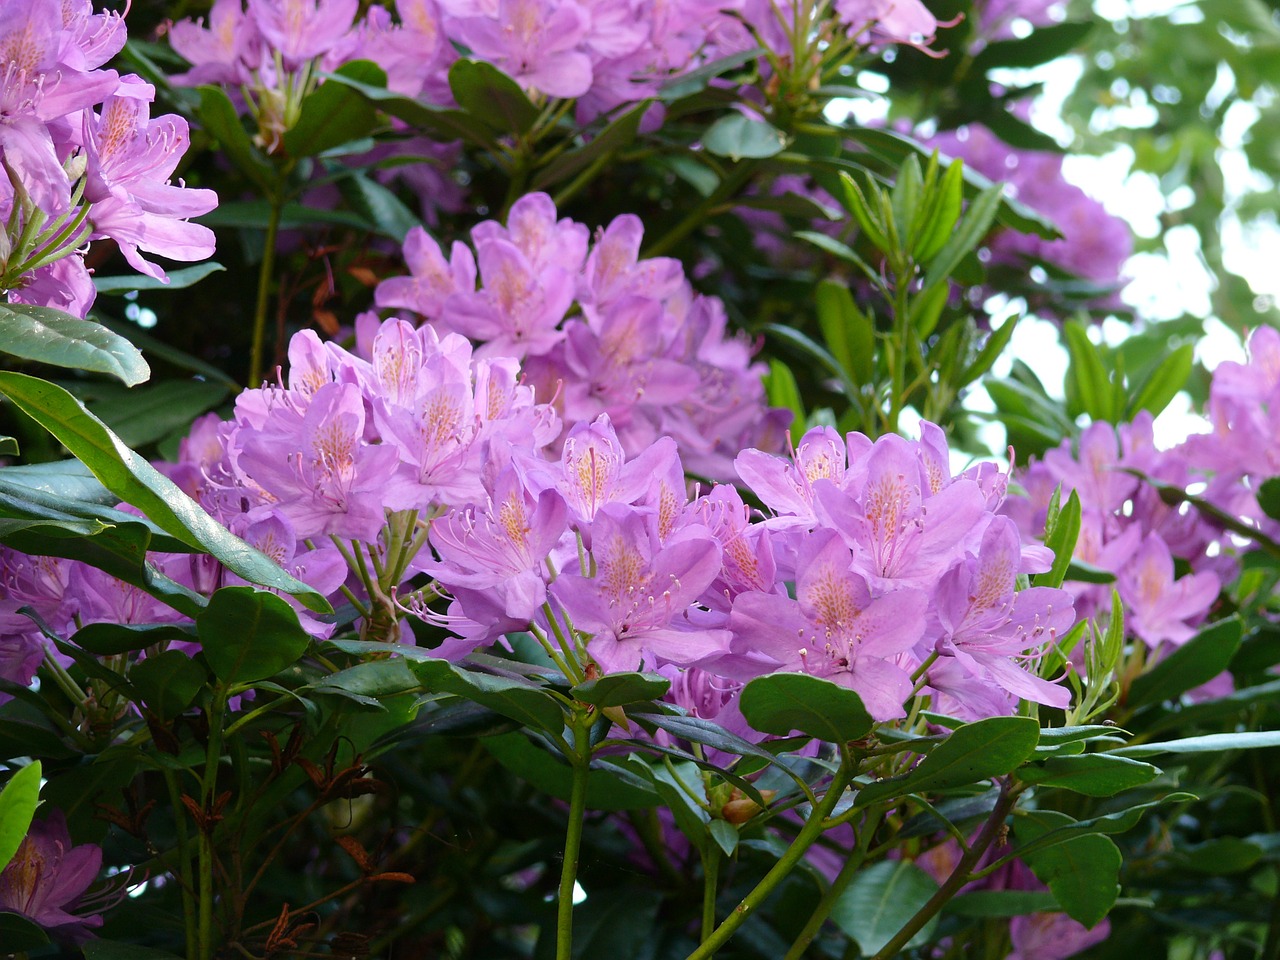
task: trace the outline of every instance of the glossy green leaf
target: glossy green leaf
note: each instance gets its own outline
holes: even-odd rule
[[[201,125],[221,146],[224,154],[236,168],[258,186],[263,195],[272,196],[278,189],[280,178],[273,164],[254,143],[245,129],[233,104],[221,87],[214,85],[205,85],[198,88],[200,103],[197,113]]]
[[[609,674],[573,687],[570,693],[576,700],[604,708],[623,706],[630,704],[656,700],[664,695],[670,687],[670,680],[657,674],[634,672]]]
[[[245,586],[231,586],[218,589],[195,621],[205,658],[218,679],[228,684],[250,682],[270,677],[297,661],[309,646],[310,638],[300,625],[297,614],[282,598],[272,593]]]
[[[180,715],[190,706],[206,682],[206,670],[182,651],[171,649],[147,657],[133,665],[129,672],[129,679],[151,711],[163,720],[170,720]]]
[[[1064,912],[1087,927],[1092,927],[1102,920],[1115,902],[1119,888],[1117,877],[1123,859],[1114,842],[1105,836],[1094,834],[1079,836],[1060,844],[1034,852],[1019,854],[1042,882],[1046,883]],[[1014,819],[1014,832],[1019,841],[1032,841],[1073,822],[1069,816],[1052,811],[1024,811]]]
[[[843,170],[840,175],[841,191],[845,207],[852,213],[866,239],[882,253],[887,254],[891,253],[894,246],[889,237],[889,224],[883,221],[878,210],[873,208],[868,193],[873,197],[879,196],[879,186],[868,179],[865,192],[858,179]]]
[[[1149,764],[1105,753],[1096,753],[1074,756],[1053,756],[1040,765],[1027,766],[1019,770],[1017,775],[1022,782],[1045,787],[1052,787],[1096,797],[1108,797],[1151,781],[1160,774],[1159,769]]]
[[[313,611],[330,612],[329,603],[313,589],[285,572],[268,557],[244,543],[215,521],[171,481],[125,445],[106,426],[65,390],[39,379],[12,372],[0,371],[0,391],[25,413],[40,423],[91,469],[97,478],[121,500],[133,505],[164,530],[193,547],[207,551],[243,579],[292,594]]]
[[[759,46],[739,51],[711,61],[693,70],[679,74],[660,86],[660,99],[667,101],[678,100],[698,92],[707,86],[709,81],[729,71],[743,66],[756,60],[767,52],[765,48]]]
[[[1126,706],[1136,707],[1175,699],[1183,693],[1209,681],[1224,671],[1239,648],[1243,635],[1243,624],[1238,618],[1232,617],[1205,628],[1196,636],[1153,665],[1149,670],[1135,678],[1129,689]]]
[[[351,87],[326,80],[303,99],[297,122],[283,134],[284,147],[289,156],[295,159],[317,155],[333,148],[368,135],[378,122],[376,112],[369,102]],[[385,87],[387,74],[376,64],[367,60],[355,60],[343,64],[334,73],[371,87]]]
[[[963,202],[964,164],[959,160],[953,160],[947,165],[946,170],[934,190],[934,201],[924,213],[923,229],[915,246],[914,255],[918,261],[928,261],[940,251],[953,231],[961,214]]]
[[[7,435],[0,435],[0,456],[7,457],[12,456],[16,456],[20,453],[19,444],[15,438]]]
[[[517,82],[490,63],[481,60],[459,59],[449,68],[448,81],[455,100],[462,109],[501,135],[523,134],[528,132],[537,120],[540,112]]]
[[[166,271],[167,281],[141,274],[102,276],[94,275],[93,281],[97,294],[116,295],[145,290],[175,290],[190,287],[214,273],[226,271],[222,264],[212,261],[205,261],[189,267]]]
[[[1069,414],[1087,413],[1094,421],[1113,421],[1112,384],[1098,348],[1091,342],[1085,329],[1078,321],[1071,321],[1063,326],[1063,341],[1069,355],[1070,361],[1066,382],[1066,390]]]
[[[857,740],[865,736],[874,725],[874,721],[856,692],[825,679],[804,674],[780,672],[755,678],[749,682],[740,694],[739,705],[745,719],[756,731],[786,737],[796,730],[819,739],[837,743]]]
[[[1068,565],[1064,579],[1071,581],[1098,584],[1110,584],[1115,582],[1117,578],[1116,574],[1080,560],[1072,559]]]
[[[734,112],[721,117],[712,124],[703,135],[702,142],[704,149],[713,155],[726,157],[732,160],[770,158],[781,152],[786,147],[786,135],[766,121],[753,119],[743,114]]]
[[[325,677],[312,687],[313,692],[319,694],[336,694],[378,706],[381,699],[421,688],[419,681],[404,659],[396,658],[359,663]]]
[[[972,784],[1013,771],[1034,753],[1040,734],[1039,724],[1030,717],[991,717],[960,727],[926,756],[907,774],[867,785],[859,791],[857,802],[861,807],[884,799]]]
[[[209,382],[198,379],[168,380],[144,387],[128,390],[112,383],[67,386],[90,410],[128,446],[135,449],[157,441],[177,431],[185,431],[196,418],[221,403],[228,395],[228,385],[222,382]]]
[[[533,682],[469,671],[443,660],[428,660],[411,663],[411,669],[427,691],[448,693],[463,697],[530,727],[559,734],[564,729],[565,719],[560,704],[550,693]]]
[[[858,944],[863,956],[875,956],[929,900],[938,891],[938,883],[912,862],[897,860],[877,863],[860,871],[832,907],[829,919]],[[905,945],[908,949],[928,942],[939,919],[935,916]]]
[[[777,758],[762,747],[732,733],[711,721],[689,716],[651,712],[633,712],[628,714],[629,718],[644,726],[660,729],[680,739],[710,747],[725,753],[741,756],[749,756],[773,764]]]
[[[1131,806],[1116,812],[1077,821],[1067,818],[1056,825],[1050,830],[1038,833],[1035,838],[1023,843],[1015,854],[1024,858],[1032,854],[1078,838],[1099,834],[1112,835],[1126,832],[1134,827],[1146,813],[1162,805],[1197,799],[1194,795],[1177,791],[1157,800]]]
[[[0,871],[12,860],[28,831],[39,802],[42,772],[42,766],[38,759],[14,772],[0,792]]]
[[[140,352],[131,342],[93,321],[79,319],[57,309],[23,304],[0,304],[0,351],[28,360],[112,376],[131,386],[144,382],[150,377],[150,369]]]

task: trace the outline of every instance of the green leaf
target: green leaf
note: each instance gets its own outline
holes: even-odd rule
[[[191,379],[187,380],[168,380],[142,388],[127,390],[114,383],[79,385],[68,385],[69,389],[109,428],[129,447],[136,448],[155,442],[179,430],[185,431],[195,419],[223,401],[229,395],[226,383]]]
[[[421,225],[421,221],[391,190],[362,174],[357,174],[340,181],[339,188],[343,197],[352,208],[360,213],[379,232],[392,237],[401,244],[410,230]]]
[[[205,85],[198,88],[200,103],[197,114],[202,126],[221,146],[227,158],[267,196],[275,195],[281,178],[272,163],[256,146],[246,131],[229,97],[218,85]]]
[[[151,711],[164,720],[170,720],[182,714],[192,703],[206,682],[206,670],[180,650],[170,649],[151,655],[134,665],[129,672],[129,679]]]
[[[95,476],[122,501],[132,504],[164,530],[193,547],[207,551],[241,578],[295,595],[308,608],[318,612],[332,612],[327,600],[313,589],[285,572],[268,557],[241,541],[214,520],[172,482],[129,448],[70,394],[55,385],[21,374],[0,370],[0,391],[21,409],[47,429],[92,471]]]
[[[1077,321],[1069,321],[1063,328],[1063,339],[1070,358],[1066,384],[1069,414],[1087,413],[1094,421],[1113,421],[1112,410],[1112,388],[1111,381],[1098,349],[1089,339],[1084,327]]]
[[[117,295],[138,291],[165,290],[183,289],[192,286],[215,272],[222,272],[226,270],[222,264],[212,261],[206,261],[189,267],[167,271],[168,283],[160,279],[141,274],[105,276],[93,276],[93,283],[98,294]]]
[[[283,134],[284,148],[292,158],[310,157],[368,135],[377,124],[377,115],[369,102],[351,87],[325,81],[303,99],[297,122]],[[386,74],[378,65],[368,60],[355,60],[342,65],[334,73],[369,86],[386,87]]]
[[[1280,477],[1272,477],[1263,481],[1259,487],[1256,497],[1259,504],[1266,515],[1272,519],[1280,519]]]
[[[296,612],[278,595],[246,586],[231,586],[218,589],[195,621],[205,658],[216,676],[226,684],[251,682],[271,677],[299,659],[310,643],[310,638],[300,625]]]
[[[1114,737],[1120,729],[1115,726],[1098,724],[1090,725],[1069,726],[1053,728],[1043,728],[1040,733],[1038,748],[1055,748],[1064,744],[1096,739],[1102,737]]]
[[[936,747],[910,772],[901,776],[876,782],[861,788],[856,801],[860,807],[884,799],[972,784],[1013,771],[1034,753],[1040,734],[1039,724],[1030,717],[992,717],[962,726]]]
[[[670,687],[670,680],[657,674],[633,672],[627,673],[609,674],[573,687],[570,694],[578,701],[604,708],[623,706],[635,703],[653,701],[663,696]]]
[[[411,663],[411,670],[428,691],[449,693],[462,697],[527,726],[559,734],[564,728],[564,714],[558,701],[546,690],[531,682],[469,671],[442,660],[428,660]]]
[[[957,896],[943,908],[945,912],[961,916],[979,918],[1008,918],[1042,912],[1058,911],[1059,906],[1051,891],[1009,890],[982,890]]]
[[[658,913],[664,899],[663,890],[633,885],[620,889],[604,888],[590,894],[587,900],[575,907],[571,960],[643,960],[654,957],[652,950],[657,931],[662,929]],[[543,935],[554,937],[555,924],[546,924]]]
[[[829,919],[858,944],[863,956],[875,956],[929,900],[938,891],[938,884],[927,874],[912,863],[900,860],[880,862],[860,871],[832,907]],[[908,949],[928,942],[939,919],[935,916],[904,946]]]
[[[4,435],[0,435],[0,456],[17,456],[20,452],[19,445],[16,439],[10,436]]]
[[[1175,699],[1183,693],[1208,681],[1225,670],[1239,647],[1243,636],[1243,625],[1239,618],[1233,617],[1207,627],[1134,680],[1130,687],[1126,703],[1131,708]]]
[[[130,387],[150,378],[150,368],[134,345],[96,322],[79,319],[57,309],[23,304],[2,304],[0,308],[0,351],[28,360],[114,376]]]
[[[826,344],[832,356],[847,373],[852,382],[859,385],[871,383],[874,372],[874,327],[868,316],[857,307],[847,286],[832,280],[824,280],[819,283],[816,293],[817,314]]]
[[[1108,797],[1153,780],[1160,774],[1159,769],[1149,764],[1105,753],[1096,753],[1073,756],[1056,756],[1048,758],[1043,764],[1024,767],[1018,771],[1018,778],[1026,783],[1047,787],[1053,787],[1096,797]]]
[[[992,184],[970,201],[966,210],[955,229],[939,251],[928,263],[925,270],[924,289],[943,283],[956,269],[964,257],[978,246],[990,230],[1003,196],[1003,187],[999,184]]]
[[[540,792],[567,801],[570,797],[571,769],[557,756],[531,742],[522,732],[509,732],[483,738],[480,743],[508,769],[525,780]],[[624,780],[609,765],[597,763],[587,772],[587,807],[596,810],[615,810],[638,809],[657,806],[660,799],[652,789],[642,789],[631,779]]]
[[[709,81],[723,74],[753,61],[765,54],[766,48],[758,46],[736,52],[709,62],[694,70],[675,76],[660,86],[660,99],[667,101],[682,99],[700,91],[706,87]]]
[[[1068,565],[1064,579],[1071,581],[1098,584],[1110,584],[1115,582],[1117,578],[1116,574],[1081,560],[1072,559]]]
[[[337,694],[371,705],[381,706],[379,700],[419,688],[420,682],[404,659],[398,658],[359,663],[325,677],[314,685],[313,692],[319,694]]]
[[[797,382],[789,366],[777,358],[769,358],[769,371],[765,379],[766,394],[769,406],[791,410],[793,417],[790,428],[792,444],[798,443],[806,429],[806,414]]]
[[[461,110],[440,108],[382,88],[363,83],[339,74],[332,74],[328,82],[342,84],[349,87],[390,115],[404,121],[418,130],[434,134],[445,140],[462,139],[474,145],[487,149],[497,149],[497,142],[489,125],[479,118]]]
[[[4,945],[6,951],[11,951],[16,955],[48,945],[50,941],[42,928],[22,915],[0,910],[0,944]]]
[[[1251,868],[1262,858],[1264,851],[1258,844],[1236,837],[1226,836],[1187,846],[1182,844],[1174,848],[1172,858],[1177,868],[1204,874],[1218,875],[1243,872]]]
[[[1192,372],[1194,361],[1194,344],[1185,344],[1172,352],[1149,373],[1135,392],[1126,409],[1126,419],[1131,419],[1140,411],[1145,410],[1157,417],[1186,384]]]
[[[650,104],[647,100],[624,112],[583,145],[556,156],[550,163],[538,170],[532,178],[531,185],[532,189],[542,189],[566,179],[593,164],[605,159],[634,141],[638,133],[640,124]]]
[[[713,819],[708,824],[708,832],[713,840],[727,856],[733,856],[739,842],[739,830],[732,824],[722,819]]]
[[[1176,803],[1197,799],[1194,795],[1176,791],[1156,801],[1135,805],[1116,812],[1079,821],[1075,821],[1068,817],[1051,830],[1039,834],[1032,840],[1023,844],[1013,855],[1024,858],[1034,853],[1080,837],[1101,834],[1113,835],[1125,832],[1133,828],[1147,811],[1167,803]],[[1042,815],[1048,811],[1037,811]]]
[[[742,691],[739,702],[742,713],[752,728],[760,732],[786,737],[796,730],[822,740],[838,743],[861,739],[874,727],[874,721],[856,692],[825,679],[799,673],[775,673],[752,679]]]
[[[1169,741],[1128,745],[1108,752],[1114,755],[1136,758],[1164,755],[1191,755],[1205,753],[1220,753],[1232,750],[1261,749],[1280,746],[1280,731],[1274,730],[1246,731],[1205,735]]]
[[[723,116],[712,124],[703,135],[702,142],[704,149],[713,155],[726,157],[735,161],[746,158],[761,159],[772,157],[783,151],[786,145],[786,135],[766,121],[753,119],[735,112]]]
[[[517,82],[490,63],[481,60],[459,59],[450,67],[448,75],[449,86],[458,105],[468,114],[476,118],[500,135],[523,134],[528,132],[537,120],[540,112]]]
[[[1119,889],[1117,879],[1122,857],[1114,842],[1104,836],[1093,834],[1079,836],[1057,845],[1029,853],[1024,848],[1018,853],[1041,881],[1047,884],[1064,912],[1087,927],[1093,927],[1104,918],[1114,903]],[[1022,842],[1034,841],[1060,828],[1074,824],[1071,817],[1052,811],[1022,811],[1014,819],[1014,834]]]
[[[1032,577],[1032,585],[1058,588],[1062,585],[1071,562],[1081,526],[1081,504],[1076,491],[1072,490],[1065,505],[1061,507],[1052,530],[1047,531],[1045,545],[1053,550],[1055,558],[1050,570]]]
[[[0,792],[0,871],[11,861],[27,834],[36,809],[38,805],[42,773],[40,760],[36,760],[19,769],[13,774]]]
[[[928,210],[923,230],[917,242],[914,256],[919,261],[926,261],[936,256],[952,233],[961,214],[963,200],[964,168],[963,162],[957,159],[949,163],[944,174],[935,189],[935,204]]]
[[[239,384],[224,371],[210,363],[176,348],[150,335],[135,324],[125,320],[105,316],[100,318],[102,323],[114,332],[128,339],[154,359],[160,359],[178,368],[199,375],[202,379],[214,383],[222,383],[239,390]]]
[[[663,730],[678,738],[709,747],[722,752],[742,756],[749,756],[774,764],[777,758],[763,748],[728,731],[711,721],[688,716],[650,712],[634,712],[627,715],[642,726],[649,726]]]
[[[976,358],[964,369],[955,385],[961,387],[969,385],[987,373],[1007,347],[1018,322],[1022,319],[1022,314],[1014,313],[1005,320],[999,328],[991,331]]]
[[[889,225],[881,219],[879,212],[873,209],[862,186],[855,177],[847,172],[841,171],[840,176],[844,206],[852,213],[866,239],[882,253],[891,254],[894,246],[889,237],[888,232]],[[867,189],[875,198],[880,196],[878,185],[873,181],[868,180]]]
[[[196,638],[190,628],[175,624],[132,625],[102,622],[90,624],[76,631],[69,639],[73,645],[99,656],[113,656],[142,650],[160,643],[174,640],[190,641]]]
[[[987,44],[974,59],[972,68],[979,71],[986,71],[996,67],[1034,67],[1066,55],[1077,49],[1094,27],[1094,21],[1069,21],[1060,23],[1037,27],[1028,37],[1016,39],[1000,40]]]

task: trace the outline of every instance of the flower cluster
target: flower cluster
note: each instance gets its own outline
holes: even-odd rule
[[[101,68],[122,47],[126,39],[123,21],[116,13],[95,13],[89,0],[48,3],[0,1],[0,68],[4,69],[0,156],[6,176],[0,179],[0,214],[7,226],[0,240],[0,285],[9,301],[55,307],[84,317],[95,296],[81,250],[90,239],[111,238],[135,270],[162,280],[165,273],[141,254],[155,252],[176,260],[201,260],[213,254],[212,231],[184,219],[210,211],[218,202],[213,191],[186,189],[168,182],[189,141],[186,121],[176,116],[149,117],[155,88],[136,77]]]
[[[1118,428],[1099,422],[1085,429],[1074,448],[1068,440],[1018,475],[1027,495],[1010,499],[1006,507],[1029,539],[1042,534],[1049,502],[1057,488],[1063,501],[1074,491],[1081,503],[1081,525],[1074,558],[1116,576],[1114,585],[1069,583],[1081,616],[1091,616],[1109,607],[1112,585],[1124,603],[1127,629],[1153,650],[1168,650],[1190,639],[1218,596],[1225,559],[1206,552],[1220,534],[1188,507],[1172,507],[1163,502],[1154,488],[1140,480],[1142,475],[1181,485],[1191,481],[1184,450],[1159,451],[1154,442],[1151,416],[1145,412]],[[1190,561],[1199,571],[1176,576],[1174,557]]]
[[[1003,231],[988,243],[993,263],[1025,270],[1027,261],[1047,263],[1102,288],[1102,306],[1119,306],[1118,291],[1123,285],[1122,269],[1132,250],[1132,238],[1127,223],[1108,213],[1100,203],[1063,177],[1063,157],[1054,153],[1021,150],[1009,146],[984,127],[974,124],[933,136],[927,141],[945,155],[962,159],[966,165],[993,180],[1007,182],[1015,199],[1048,218],[1064,236],[1053,241],[1015,231]]]
[[[1034,659],[1075,621],[1069,594],[1051,588],[1016,589],[1018,575],[1046,568],[1045,548],[1023,548],[1013,522],[997,514],[1006,479],[989,464],[953,478],[940,429],[926,423],[921,441],[850,435],[847,441],[825,427],[808,432],[790,460],[752,449],[736,460],[740,477],[773,513],[756,523],[735,487],[719,486],[690,501],[675,444],[665,438],[628,460],[606,416],[571,429],[558,462],[514,454],[485,472],[487,496],[483,503],[454,509],[432,524],[431,542],[441,559],[428,570],[454,599],[442,621],[462,639],[449,647],[454,656],[517,629],[560,641],[566,660],[584,656],[598,672],[657,669],[675,678],[673,697],[696,714],[736,727],[732,696],[745,680],[782,669],[822,677],[856,690],[877,720],[901,718],[913,693],[933,694],[936,707],[967,719],[1011,713],[1022,698],[1063,708],[1070,694],[1035,674]]]
[[[762,366],[752,364],[750,343],[726,334],[726,317],[719,299],[694,294],[677,259],[638,257],[644,227],[635,215],[620,215],[590,242],[586,226],[557,216],[553,203],[544,193],[524,196],[511,207],[506,227],[489,220],[472,229],[474,250],[455,241],[447,259],[437,242],[419,228],[409,234],[403,251],[411,275],[383,280],[375,294],[379,307],[416,311],[437,331],[459,333],[481,343],[478,354],[523,357],[525,375],[542,398],[552,398],[567,425],[608,415],[627,453],[637,454],[665,435],[678,441],[687,470],[716,479],[730,475],[732,457],[745,446],[770,447],[780,442],[787,413],[765,408]]]

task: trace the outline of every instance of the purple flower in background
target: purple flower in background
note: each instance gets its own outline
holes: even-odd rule
[[[456,22],[455,36],[478,57],[490,61],[525,86],[552,97],[577,97],[587,92],[592,82],[591,57],[577,48],[590,29],[591,18],[583,8],[570,0],[498,0],[495,11],[489,15],[467,17]]]
[[[60,939],[81,942],[92,937],[90,930],[102,925],[101,916],[84,916],[73,913],[90,884],[94,882],[101,867],[102,849],[93,844],[72,845],[63,813],[56,810],[45,821],[33,823],[13,858],[0,874],[0,911],[16,912],[37,924]]]
[[[1219,594],[1220,583],[1216,575],[1209,572],[1188,574],[1176,580],[1173,559],[1167,546],[1159,536],[1153,533],[1147,536],[1133,558],[1119,570],[1119,579],[1128,610],[1128,625],[1130,630],[1153,648],[1164,642],[1179,646],[1197,633],[1193,625],[1202,621]]]
[[[253,18],[264,40],[283,56],[287,69],[294,69],[304,61],[323,55],[349,31],[359,7],[358,0],[248,0],[248,12]]]

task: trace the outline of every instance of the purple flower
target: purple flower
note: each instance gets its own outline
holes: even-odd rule
[[[33,823],[13,858],[0,874],[0,911],[16,912],[42,927],[60,939],[81,942],[91,937],[90,929],[102,926],[101,916],[84,916],[73,913],[90,884],[96,879],[102,860],[102,848],[91,844],[73,846],[61,811],[55,810],[45,821]]]
[[[591,21],[587,11],[570,0],[498,0],[493,15],[467,17],[456,22],[454,35],[478,57],[490,61],[525,86],[553,97],[572,98],[586,93],[592,82],[591,58],[577,47],[587,36]]]
[[[1190,639],[1197,632],[1192,624],[1201,622],[1217,598],[1221,584],[1216,575],[1208,572],[1187,574],[1176,581],[1173,560],[1166,543],[1155,533],[1147,535],[1133,559],[1119,571],[1119,582],[1129,613],[1128,628],[1153,648],[1163,643],[1179,645]]]
[[[703,628],[690,615],[691,607],[718,574],[721,564],[720,546],[705,528],[689,524],[662,542],[657,535],[655,518],[620,504],[605,504],[595,515],[591,553],[593,575],[588,575],[575,560],[551,586],[551,592],[576,629],[591,635],[587,650],[601,668],[609,672],[651,668],[663,663],[690,665],[727,651],[730,636],[725,630]]]
[[[857,692],[872,716],[881,721],[904,717],[903,703],[913,692],[909,673],[898,664],[898,658],[909,653],[924,633],[927,596],[911,588],[874,596],[866,578],[854,570],[849,549],[835,532],[823,530],[803,539],[797,564],[795,601],[775,593],[745,593],[735,598],[729,620],[735,654],[766,656],[781,670],[802,672],[832,680]]]

